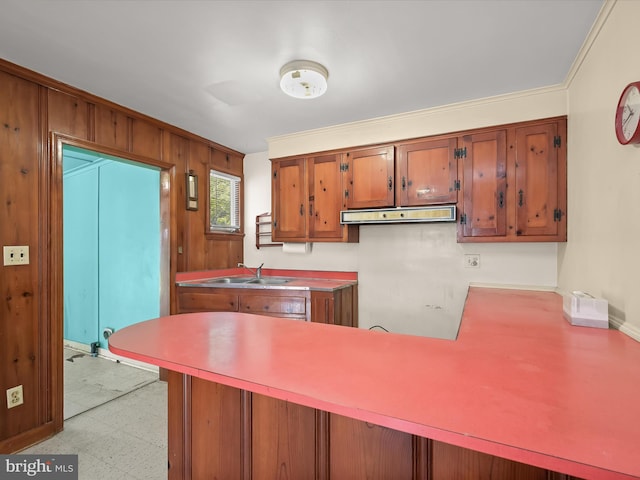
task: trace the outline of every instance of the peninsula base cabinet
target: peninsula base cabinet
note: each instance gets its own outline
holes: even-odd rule
[[[269,479],[326,480],[366,479],[421,480],[482,479],[503,480],[576,480],[570,476],[436,441],[285,401],[171,371],[168,378],[169,423],[168,450],[168,480],[197,480],[207,478],[253,480]]]

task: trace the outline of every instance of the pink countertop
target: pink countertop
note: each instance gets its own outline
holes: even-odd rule
[[[295,279],[283,285],[252,285],[251,288],[268,289],[275,289],[320,290],[333,291],[357,283],[357,272],[298,270],[274,269],[262,268],[262,277],[291,277]],[[201,282],[211,279],[223,277],[252,276],[253,272],[245,268],[233,268],[203,271],[176,273],[176,283],[183,286],[205,286],[211,288],[238,288],[238,284],[202,284]]]
[[[404,431],[433,439],[584,478],[603,479],[640,478],[640,344],[618,331],[571,326],[562,316],[562,298],[554,293],[471,287],[469,292],[457,341],[451,341],[235,313],[198,313],[170,316],[136,324],[114,333],[109,340],[109,349],[117,354],[216,382]]]

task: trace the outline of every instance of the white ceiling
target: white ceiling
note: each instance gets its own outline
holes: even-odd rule
[[[268,137],[563,83],[602,5],[603,0],[502,0],[326,1],[53,0],[2,0],[0,11],[0,57],[245,153],[266,151]],[[279,91],[280,66],[296,58],[321,62],[329,71],[329,89],[323,97],[313,100],[296,100]]]

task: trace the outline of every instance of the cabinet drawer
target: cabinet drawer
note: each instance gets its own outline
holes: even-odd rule
[[[285,296],[263,295],[242,295],[239,300],[240,305],[239,312],[278,316],[290,316],[300,318],[306,318],[306,298],[303,296]]]
[[[229,293],[214,293],[209,289],[203,289],[199,291],[184,291],[178,293],[178,311],[181,313],[208,311],[222,311],[233,312],[238,311],[238,295]]]

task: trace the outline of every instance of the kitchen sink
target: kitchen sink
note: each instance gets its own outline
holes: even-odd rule
[[[273,285],[280,285],[285,284],[292,280],[291,278],[275,277],[267,277],[257,278],[254,276],[250,277],[227,277],[215,278],[206,280],[201,283],[214,284],[250,284]]]

